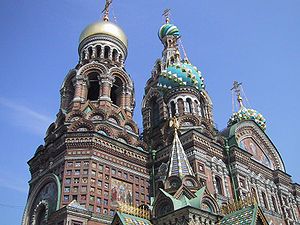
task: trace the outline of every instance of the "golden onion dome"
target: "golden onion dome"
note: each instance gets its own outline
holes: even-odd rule
[[[80,43],[85,39],[88,37],[99,34],[102,34],[109,35],[116,38],[122,42],[126,47],[127,49],[128,45],[128,42],[127,37],[122,29],[117,25],[116,24],[109,21],[100,21],[89,25],[84,29],[80,36],[80,40],[79,41]]]

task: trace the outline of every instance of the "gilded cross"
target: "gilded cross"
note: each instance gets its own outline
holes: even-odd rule
[[[106,0],[106,3],[104,9],[102,11],[103,15],[104,13],[103,19],[104,21],[108,21],[109,19],[109,8],[112,3],[112,0]]]
[[[170,17],[169,19],[170,15],[170,9],[165,9],[162,15],[165,17],[166,21],[166,23],[169,23],[170,21]]]

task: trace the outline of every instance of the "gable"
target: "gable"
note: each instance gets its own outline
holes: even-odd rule
[[[255,122],[251,121],[243,121],[231,127],[231,134],[234,135],[234,142],[242,149],[248,152],[253,155],[252,159],[272,169],[278,169],[284,172],[285,170],[284,164],[278,151],[274,145],[266,134]]]

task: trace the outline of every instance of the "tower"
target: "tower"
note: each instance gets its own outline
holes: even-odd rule
[[[107,1],[103,20],[95,22],[84,29],[80,36],[78,51],[79,61],[75,68],[70,70],[62,84],[61,91],[61,105],[55,122],[50,125],[47,131],[44,144],[38,147],[34,156],[29,161],[31,175],[29,195],[22,222],[23,225],[66,224],[109,224],[119,203],[126,203],[134,206],[148,203],[148,183],[149,177],[146,165],[148,155],[146,145],[139,137],[139,131],[136,124],[132,119],[135,102],[133,81],[125,69],[125,63],[128,47],[127,37],[122,29],[114,23],[110,22],[108,16],[110,1]]]
[[[172,139],[166,122],[175,115],[178,119],[182,129],[188,129],[193,126],[196,129],[201,130],[209,135],[214,133],[214,125],[212,111],[212,103],[210,98],[205,89],[204,80],[200,71],[190,62],[186,56],[182,59],[179,48],[180,34],[179,30],[175,25],[170,23],[170,20],[167,16],[165,24],[160,27],[158,34],[159,38],[163,45],[162,57],[156,61],[149,80],[147,82],[145,89],[145,93],[142,105],[142,109],[144,132],[144,139],[151,148],[155,149],[159,149],[171,143]]]

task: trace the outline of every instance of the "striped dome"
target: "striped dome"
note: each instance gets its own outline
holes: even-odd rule
[[[191,64],[187,62],[178,62],[180,63],[175,63],[167,67],[167,69],[162,71],[160,75],[159,76],[157,86],[163,89],[170,89],[174,87],[185,86],[191,86],[199,90],[204,88],[204,80],[202,76],[200,71],[194,66]]]
[[[180,35],[178,28],[175,25],[167,23],[162,26],[161,27],[159,30],[158,35],[161,41],[165,36],[172,35],[177,37],[181,36]]]
[[[228,123],[229,127],[230,126],[241,121],[247,120],[251,120],[257,123],[261,128],[261,129],[265,131],[266,129],[266,119],[260,113],[255,110],[251,109],[247,109],[246,107],[242,106],[238,112],[233,114],[229,120]]]

